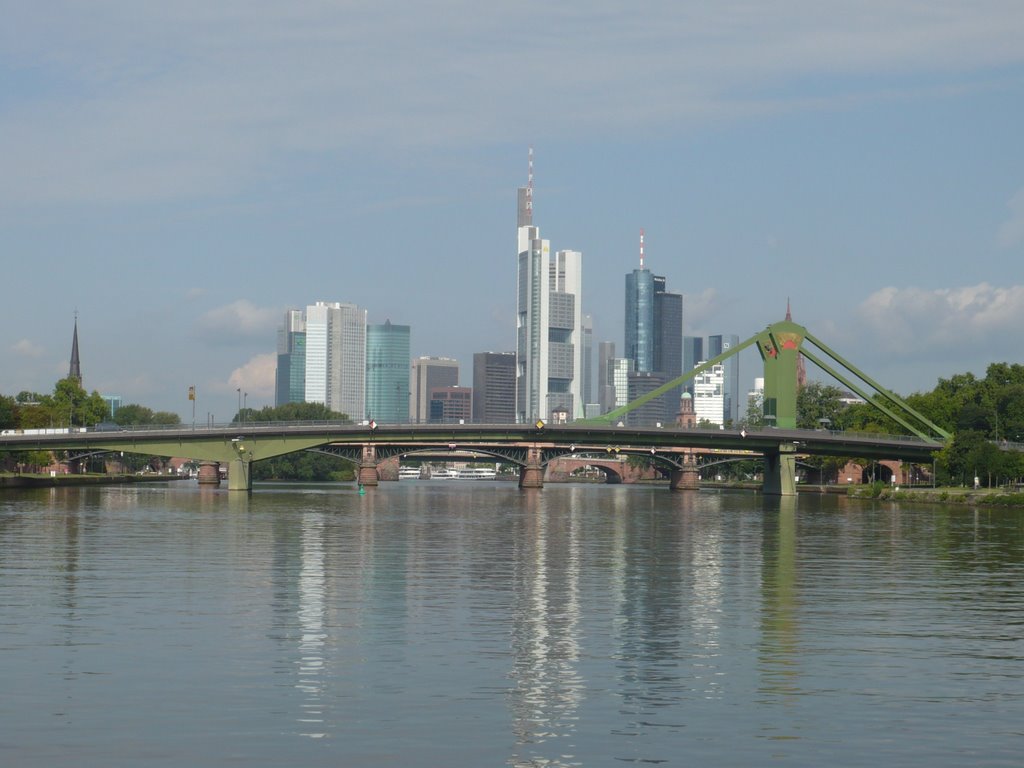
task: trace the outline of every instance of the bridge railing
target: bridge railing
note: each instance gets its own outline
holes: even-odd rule
[[[782,430],[771,427],[759,427],[753,428],[747,427],[744,431],[748,434],[776,435],[780,433],[808,436],[821,435],[827,435],[841,439],[871,441],[875,442],[882,441],[903,442],[917,444],[923,444],[936,441],[929,441],[915,435],[866,432],[852,431],[811,429],[795,430]]]
[[[695,427],[684,429],[673,426],[655,427],[621,427],[605,427],[605,429],[628,432],[721,432],[731,435],[744,434],[752,436],[792,436],[796,438],[828,435],[834,438],[861,441],[886,441],[919,444],[930,442],[915,435],[814,429],[784,429],[768,426],[723,428],[717,427]],[[106,424],[85,428],[89,432],[139,432],[170,431],[221,432],[236,429],[274,430],[291,428],[326,427],[370,427],[368,422],[356,422],[352,420],[293,420],[289,421],[272,421],[230,422],[206,424],[154,424],[120,425]],[[389,423],[376,426],[387,429],[457,429],[461,431],[496,428],[531,429],[530,425],[514,424],[432,423]],[[576,425],[570,423],[566,425],[544,425],[543,430],[567,429],[571,431]],[[1024,444],[1003,442],[999,444],[1018,450],[1024,450]],[[580,429],[592,430],[594,425],[579,425]],[[30,432],[10,430],[10,434]]]
[[[579,434],[578,440],[585,441],[587,433],[593,431],[622,433],[624,442],[628,442],[630,435],[638,437],[676,432],[685,433],[720,433],[724,439],[768,437],[775,441],[799,442],[816,438],[822,438],[859,443],[885,442],[919,445],[931,442],[914,435],[823,430],[782,429],[770,426],[722,428],[695,427],[684,430],[671,425],[662,427],[603,426],[598,428],[591,424],[544,425],[538,428],[522,424],[375,424],[347,420],[294,420],[290,421],[261,421],[194,424],[151,424],[121,425],[106,423],[86,428],[3,430],[3,437],[38,437],[50,441],[84,432],[96,435],[174,433],[225,435],[237,430],[249,433],[272,432],[306,429],[327,430],[337,428],[350,432],[377,429],[386,434],[398,431],[449,431],[470,436],[477,431],[509,431],[524,439],[535,433],[569,438]],[[1024,451],[1024,444],[999,442],[1005,448]]]

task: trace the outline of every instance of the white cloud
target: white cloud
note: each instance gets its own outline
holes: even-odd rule
[[[1001,226],[997,237],[998,245],[1005,247],[1012,247],[1024,242],[1024,187],[1013,196],[1006,206],[1010,209],[1010,217]]]
[[[714,319],[720,310],[720,302],[718,294],[714,288],[708,288],[697,294],[685,294],[683,301],[684,325],[687,335],[704,335],[700,329],[704,328],[706,323]]]
[[[240,389],[248,395],[248,407],[263,407],[256,405],[256,401],[270,401],[262,404],[271,404],[275,393],[276,355],[271,353],[254,356],[247,362],[233,371],[221,391],[233,391]]]
[[[44,350],[33,342],[27,339],[21,339],[14,344],[11,349],[15,354],[23,357],[34,358],[38,358],[42,355]]]
[[[984,282],[979,285],[940,289],[885,287],[873,293],[859,306],[859,316],[873,334],[874,344],[910,355],[946,350],[950,357],[955,357],[967,347],[985,346],[1000,350],[1006,355],[1006,338],[1017,338],[1024,321],[1024,285],[994,287]]]
[[[284,312],[276,308],[257,307],[249,301],[242,299],[227,305],[209,310],[200,317],[197,325],[203,336],[207,338],[211,337],[218,342],[230,342],[242,339],[250,339],[254,338],[267,339],[273,338],[273,331],[280,323]]]

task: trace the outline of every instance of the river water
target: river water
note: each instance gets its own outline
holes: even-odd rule
[[[779,501],[748,493],[672,493],[662,487],[555,485],[529,492],[503,482],[401,481],[358,494],[352,486],[257,485],[251,496],[184,484],[7,491],[0,499],[0,766],[614,766],[633,763],[678,766],[1020,766],[1024,760],[1024,516],[1023,512],[865,502],[813,495]]]

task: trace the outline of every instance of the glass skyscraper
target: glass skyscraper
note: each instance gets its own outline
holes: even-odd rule
[[[704,341],[703,337],[691,336],[683,336],[683,372],[688,372],[693,370],[699,363],[707,358],[704,353]],[[683,388],[692,395],[695,393],[694,382],[692,378]]]
[[[393,325],[388,319],[384,324],[368,325],[366,339],[366,417],[380,423],[409,423],[409,403],[410,325]]]
[[[625,320],[624,327],[625,357],[633,361],[635,372],[649,372],[654,370],[654,329],[655,325],[654,310],[654,284],[655,276],[648,269],[636,269],[626,275],[625,286]]]
[[[654,288],[654,371],[662,374],[666,383],[677,378],[683,374],[682,362],[683,294],[668,292],[665,287],[665,278],[655,276]],[[684,390],[681,384],[668,392],[662,398],[664,405],[663,422],[674,423],[680,404],[680,399]]]
[[[275,406],[303,402],[305,395],[306,355],[306,344],[305,321],[301,310],[288,310],[285,314],[284,323],[278,332],[276,377],[275,384]]]
[[[633,362],[634,371],[638,374],[657,373],[663,383],[682,375],[683,354],[682,341],[683,303],[681,294],[667,292],[665,278],[654,274],[642,266],[625,275],[625,316],[624,329],[625,357]],[[658,421],[673,423],[683,389],[680,385],[660,398],[663,405]]]

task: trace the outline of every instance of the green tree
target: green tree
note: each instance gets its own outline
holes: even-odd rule
[[[352,463],[340,458],[309,451],[302,451],[254,463],[252,467],[253,478],[260,480],[274,479],[308,481],[351,480],[356,476]],[[242,417],[248,422],[317,421],[348,421],[348,416],[332,411],[320,403],[291,403],[276,407],[267,406],[259,410],[245,409],[244,413],[236,415],[235,423]]]
[[[121,426],[166,425],[177,425],[181,423],[180,417],[176,414],[167,412],[154,412],[149,408],[139,404],[131,403],[120,406],[115,412],[111,420]],[[126,453],[118,460],[127,472],[136,472],[147,467],[153,467],[162,462],[163,458],[147,454],[130,454]]]
[[[844,405],[841,399],[843,392],[837,387],[816,382],[811,382],[799,388],[797,394],[797,427],[801,429],[819,429],[824,424],[832,425],[838,423],[840,415],[844,409]]]
[[[1018,384],[1014,383],[1002,388],[997,396],[996,405],[999,433],[997,437],[1015,442],[1024,442],[1024,384]]]
[[[939,461],[941,461],[950,482],[957,485],[969,486],[973,484],[973,479],[978,472],[985,473],[986,466],[979,466],[979,459],[983,457],[983,448],[987,443],[985,436],[982,432],[974,430],[963,430],[957,432],[952,439],[939,454]]]
[[[246,421],[266,422],[271,421],[348,421],[349,417],[345,414],[330,410],[322,403],[289,403],[279,406],[267,406],[259,410],[245,409],[244,414]],[[239,418],[236,414],[235,421]]]
[[[50,407],[56,422],[75,426],[92,426],[104,420],[108,409],[107,403],[98,392],[94,391],[91,395],[86,392],[77,378],[69,376],[56,382],[52,397],[43,400]]]
[[[872,402],[850,404],[839,413],[838,428],[844,431],[881,434],[906,434],[907,430],[878,409]]]
[[[747,399],[747,407],[746,412],[741,422],[741,426],[753,428],[759,428],[765,426],[762,398],[752,396]]]
[[[124,426],[147,425],[174,425],[182,423],[178,414],[162,411],[155,412],[147,407],[137,404],[125,404],[118,408],[113,417],[113,421]]]
[[[17,405],[16,398],[0,395],[0,429],[9,429],[14,428],[18,425]]]
[[[843,416],[847,406],[842,401],[843,391],[835,386],[812,381],[799,388],[797,395],[797,427],[803,429],[838,429],[842,427]],[[838,469],[846,464],[847,458],[824,456],[809,456],[801,461],[809,472],[811,482],[827,483],[835,481]]]

